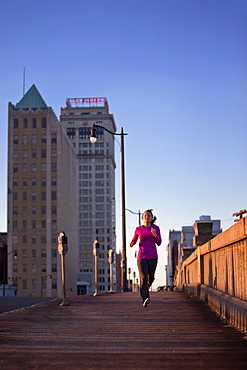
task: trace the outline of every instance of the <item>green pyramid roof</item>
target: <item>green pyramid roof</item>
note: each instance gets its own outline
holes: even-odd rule
[[[21,109],[25,110],[30,108],[32,109],[36,109],[40,108],[42,110],[46,110],[47,108],[47,106],[45,102],[34,84],[33,84],[20,101],[16,104],[15,109]]]

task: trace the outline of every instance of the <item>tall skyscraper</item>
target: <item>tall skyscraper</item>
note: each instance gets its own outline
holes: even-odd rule
[[[116,132],[116,127],[113,115],[109,113],[109,108],[106,98],[78,98],[74,99],[67,99],[65,107],[61,109],[60,121],[64,131],[70,140],[76,151],[77,159],[77,182],[78,186],[77,201],[78,227],[79,232],[78,239],[78,247],[79,247],[77,268],[78,276],[78,294],[93,293],[94,286],[93,242],[97,238],[100,245],[98,291],[109,291],[110,287],[110,282],[108,256],[109,249],[113,249],[114,253],[116,248],[115,233],[115,173],[114,136],[105,130],[101,128],[96,129],[98,140],[93,145],[90,141],[90,131],[92,123],[106,128],[112,132]],[[114,266],[114,281],[116,275],[115,264]]]
[[[77,294],[76,283],[77,233],[76,194],[76,154],[51,107],[48,107],[34,84],[16,105],[9,103],[8,132],[8,283],[16,287],[16,295],[21,296],[50,296],[57,297],[62,296],[61,269],[61,263],[60,256],[57,251],[57,236],[59,231],[65,231],[68,237],[69,250],[66,256],[66,285],[68,294],[73,295]]]

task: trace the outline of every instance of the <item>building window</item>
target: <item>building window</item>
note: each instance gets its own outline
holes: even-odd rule
[[[36,244],[36,236],[32,236],[32,244]]]
[[[34,220],[32,220],[32,229],[36,229],[36,221]]]
[[[56,143],[57,141],[57,135],[56,134],[52,134],[51,137],[51,143]]]
[[[14,206],[13,209],[13,215],[18,215],[18,207]]]
[[[13,230],[17,230],[18,226],[18,222],[17,221],[13,221]]]
[[[27,214],[27,208],[28,207],[24,206],[22,208],[22,215],[26,216]]]
[[[13,138],[13,144],[18,144],[18,135],[14,135]]]
[[[13,150],[13,158],[18,158],[19,157],[18,150]]]
[[[51,157],[57,157],[57,150],[56,149],[52,149],[51,152]]]
[[[52,251],[51,256],[53,258],[57,258],[57,249],[52,249],[51,253]]]
[[[22,272],[25,273],[27,272],[27,264],[23,264],[22,268]]]
[[[27,158],[27,150],[23,150],[23,158]]]
[[[12,238],[12,242],[13,244],[17,244],[18,242],[18,236],[14,236],[13,234]]]
[[[27,221],[25,220],[22,221],[22,226],[23,230],[26,230],[27,228]]]
[[[42,249],[41,252],[41,258],[46,258],[46,249]]]
[[[56,172],[57,170],[57,164],[55,163],[51,163],[51,170],[52,172]]]
[[[80,127],[79,130],[79,138],[82,139],[89,139],[90,133],[90,128],[84,127]]]
[[[32,186],[36,186],[36,178],[32,178]]]
[[[43,290],[47,289],[47,283],[46,279],[42,277],[42,289],[45,289]]]
[[[57,179],[54,177],[55,178],[51,178],[51,186],[56,186],[57,184]]]
[[[25,178],[23,178],[23,186],[27,186],[27,179]]]
[[[51,199],[54,200],[58,199],[57,198],[57,193],[54,191],[52,191],[51,195]]]
[[[67,128],[67,135],[69,138],[70,139],[75,139],[75,133],[76,135],[75,128]]]
[[[14,119],[14,129],[18,129],[18,119]]]
[[[46,273],[46,264],[42,264],[41,267],[41,272]]]
[[[56,206],[53,206],[52,204],[51,209],[51,214],[57,214],[57,210]]]
[[[17,192],[13,192],[12,197],[13,195],[13,201],[17,201],[18,199],[18,193]]]
[[[13,164],[13,171],[14,173],[18,172],[18,164]]]
[[[27,199],[27,192],[23,192],[23,201],[26,201]]]
[[[46,178],[41,178],[41,186],[46,186]]]
[[[95,177],[96,179],[103,178],[104,178],[104,173],[95,173]]]
[[[52,289],[57,289],[57,279],[52,279]]]
[[[36,158],[36,150],[32,150],[32,158]]]
[[[36,200],[36,192],[32,192],[31,197],[32,200]]]
[[[42,215],[46,214],[46,206],[41,206],[41,214],[44,214]]]
[[[46,163],[42,163],[41,166],[41,170],[42,172],[46,172]]]
[[[46,136],[44,133],[41,137],[41,143],[46,143]]]
[[[23,258],[27,258],[27,249],[23,249],[22,252],[22,256]]]
[[[35,128],[36,128],[37,123],[36,118],[33,118],[32,123],[32,127]]]
[[[37,283],[36,279],[32,279],[32,290],[36,290],[36,287]]]
[[[57,264],[52,264],[51,268],[52,266],[52,273],[56,273],[57,271]]]
[[[96,171],[104,171],[104,165],[96,165],[95,168]]]
[[[46,200],[46,192],[41,192],[41,200]]]
[[[13,187],[18,186],[18,180],[19,179],[15,178],[13,180]]]
[[[55,220],[51,220],[51,228],[54,230],[58,229],[57,228],[57,221]]]
[[[42,244],[46,243],[46,237],[47,236],[43,235],[41,237],[41,243],[44,243]]]
[[[32,135],[32,143],[35,144],[37,140],[37,139],[36,135]]]
[[[42,149],[41,152],[41,157],[44,158],[46,157],[46,149]]]
[[[27,120],[28,119],[24,118],[23,123],[23,128],[28,128]]]
[[[32,165],[32,172],[36,172],[36,164],[34,162]]]
[[[27,281],[28,280],[24,279],[22,281],[22,286],[23,290],[27,290]]]
[[[46,118],[42,118],[42,128],[46,128]]]
[[[41,229],[45,230],[46,228],[46,222],[47,221],[43,220],[41,222]]]
[[[27,144],[28,142],[28,140],[27,135],[23,135],[23,144]]]
[[[27,172],[27,164],[23,164],[23,172]]]
[[[32,214],[35,215],[36,213],[36,206],[32,206]]]
[[[104,188],[96,188],[95,190],[95,194],[98,195],[104,195]]]
[[[17,273],[18,271],[18,265],[17,264],[13,264],[13,273]]]
[[[32,258],[36,258],[36,249],[32,249]]]

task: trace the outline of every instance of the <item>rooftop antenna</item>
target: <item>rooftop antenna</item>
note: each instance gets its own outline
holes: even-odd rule
[[[25,68],[24,66],[23,73],[23,97],[25,94]]]

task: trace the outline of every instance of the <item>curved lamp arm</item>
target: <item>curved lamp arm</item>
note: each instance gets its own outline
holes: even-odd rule
[[[106,128],[106,127],[92,123],[92,129],[90,131],[90,140],[93,144],[94,143],[97,141],[96,130],[95,128],[101,128],[105,130],[109,133],[113,135],[127,135],[127,133],[122,133],[124,132],[119,133],[115,133]]]

